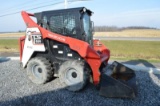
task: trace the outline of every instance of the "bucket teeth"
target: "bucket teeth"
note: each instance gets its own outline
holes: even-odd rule
[[[133,70],[117,62],[113,62],[113,64],[112,65],[107,67],[104,69],[102,75],[101,73],[100,86],[100,90],[99,94],[106,97],[128,98],[134,98],[136,96],[137,92],[136,76]]]

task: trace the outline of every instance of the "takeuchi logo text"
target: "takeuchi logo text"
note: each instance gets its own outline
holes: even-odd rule
[[[52,34],[48,34],[48,36],[54,39],[58,39],[57,40],[65,42],[66,40],[66,39]]]

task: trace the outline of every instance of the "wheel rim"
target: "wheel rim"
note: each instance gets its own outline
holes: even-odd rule
[[[67,85],[72,85],[80,83],[82,78],[76,69],[72,68],[70,68],[66,70],[65,74],[64,78],[65,76],[65,81]]]
[[[32,66],[32,74],[38,79],[42,79],[43,78],[42,73],[42,68],[37,64],[36,64]]]

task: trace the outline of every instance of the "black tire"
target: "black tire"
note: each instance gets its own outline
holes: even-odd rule
[[[83,89],[86,85],[88,81],[89,75],[87,70],[85,69],[84,62],[78,61],[67,61],[63,63],[60,67],[59,72],[58,70],[59,74],[59,79],[63,87],[64,87],[70,91],[78,91]]]
[[[27,69],[27,74],[30,80],[34,83],[39,84],[43,84],[49,81],[53,76],[53,71],[51,65],[51,63],[46,58],[40,57],[36,57],[32,59],[28,62]]]

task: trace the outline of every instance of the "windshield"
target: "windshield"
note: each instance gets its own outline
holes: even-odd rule
[[[89,43],[91,46],[92,44],[92,35],[91,28],[90,17],[86,12],[83,16],[83,25],[85,33],[85,41]]]

